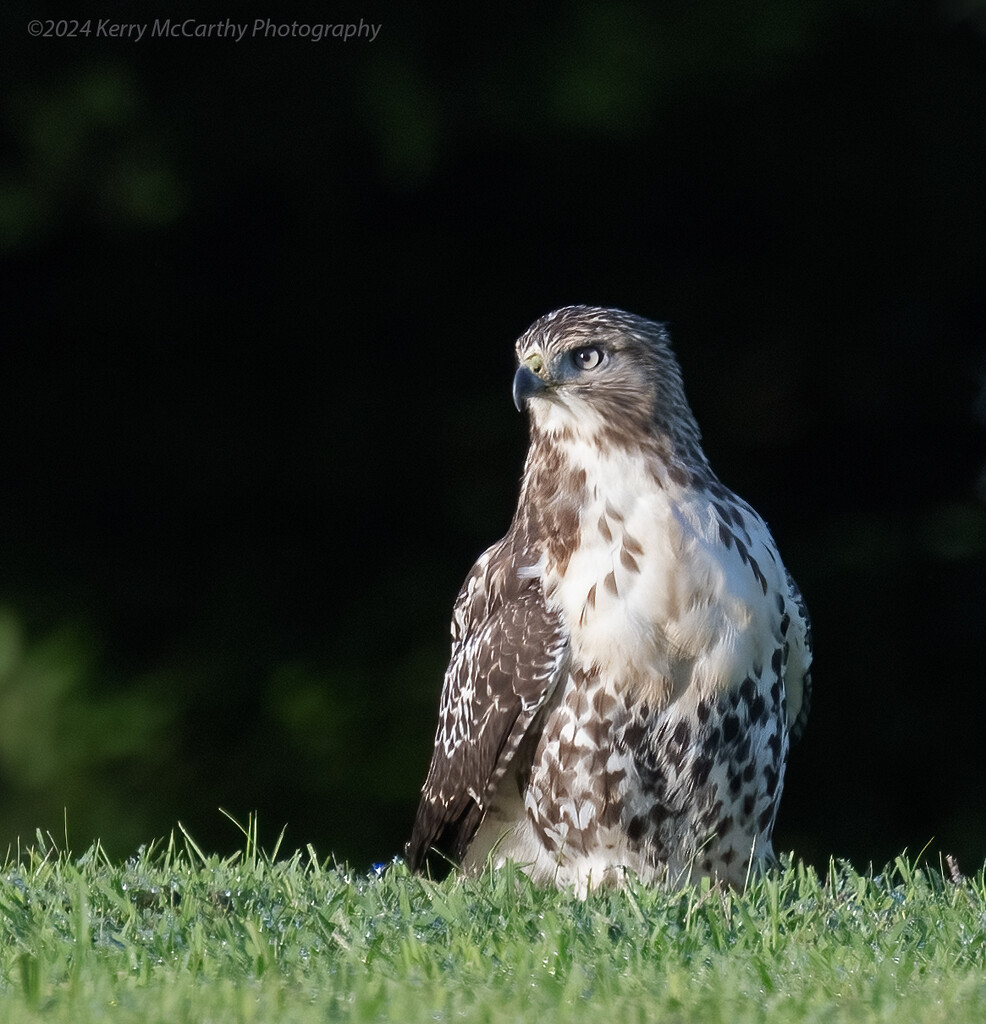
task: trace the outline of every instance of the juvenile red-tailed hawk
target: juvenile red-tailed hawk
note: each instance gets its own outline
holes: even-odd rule
[[[764,522],[754,510],[720,483],[707,463],[666,333],[660,325],[621,311],[576,305],[543,316],[518,340],[514,400],[530,412],[531,439],[517,509],[507,536],[483,553],[462,587],[454,608],[451,660],[445,677],[435,747],[406,856],[416,870],[436,842],[473,874],[512,858],[533,880],[585,890],[635,874],[643,880],[677,883],[707,875],[741,887],[750,871],[773,859],[771,841],[790,743],[802,733],[810,701],[810,630],[806,609]]]

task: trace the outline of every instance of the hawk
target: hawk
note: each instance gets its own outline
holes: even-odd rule
[[[699,428],[684,394],[680,371],[663,325],[614,309],[572,305],[541,317],[518,340],[513,400],[530,414],[530,442],[516,512],[507,535],[481,555],[458,594],[453,613],[451,659],[445,676],[434,750],[406,855],[416,871],[437,842],[472,875],[511,859],[535,881],[585,891],[621,881],[629,871],[645,882],[681,884],[704,876],[742,888],[750,872],[774,861],[771,840],[790,744],[801,736],[809,710],[811,639],[807,610],[762,518],[716,478],[701,448]]]

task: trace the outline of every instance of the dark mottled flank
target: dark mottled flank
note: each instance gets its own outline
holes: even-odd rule
[[[768,678],[770,689],[748,675],[734,692],[722,694],[713,702],[705,700],[698,703],[693,717],[675,717],[674,708],[655,711],[644,705],[616,733],[616,744],[633,758],[641,793],[627,804],[625,827],[629,838],[644,848],[655,844],[666,850],[686,826],[695,805],[708,808],[703,820],[711,835],[729,842],[718,855],[725,866],[751,848],[755,834],[761,831],[761,819],[773,811],[763,804],[771,802],[778,788],[786,727],[779,700],[779,680]]]

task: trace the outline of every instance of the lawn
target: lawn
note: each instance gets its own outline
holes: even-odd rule
[[[983,874],[955,879],[938,867],[918,868],[906,856],[876,875],[832,864],[823,876],[791,859],[742,895],[705,888],[673,893],[633,885],[578,901],[568,894],[538,890],[511,869],[475,882],[453,877],[439,883],[411,876],[400,863],[366,876],[319,860],[311,850],[288,856],[260,852],[248,827],[243,850],[231,858],[208,856],[184,834],[121,863],[108,861],[97,844],[80,857],[60,853],[41,835],[33,849],[9,855],[0,880],[0,1021],[189,1023],[194,1022],[439,1021],[746,1022],[981,1022],[986,1019],[986,886]]]

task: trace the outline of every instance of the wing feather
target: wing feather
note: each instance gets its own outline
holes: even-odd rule
[[[811,707],[812,689],[811,665],[812,659],[812,629],[808,611],[798,586],[788,572],[787,577],[789,589],[788,593],[795,612],[792,616],[791,630],[788,639],[790,645],[786,686],[789,731],[792,743],[798,742],[803,735]]]
[[[538,575],[524,572],[538,557],[511,533],[481,556],[458,594],[453,613],[451,658],[444,680],[434,751],[406,854],[413,871],[420,867],[430,849],[440,840],[458,860],[463,856],[523,738],[555,688],[569,645],[557,611],[547,606]]]

